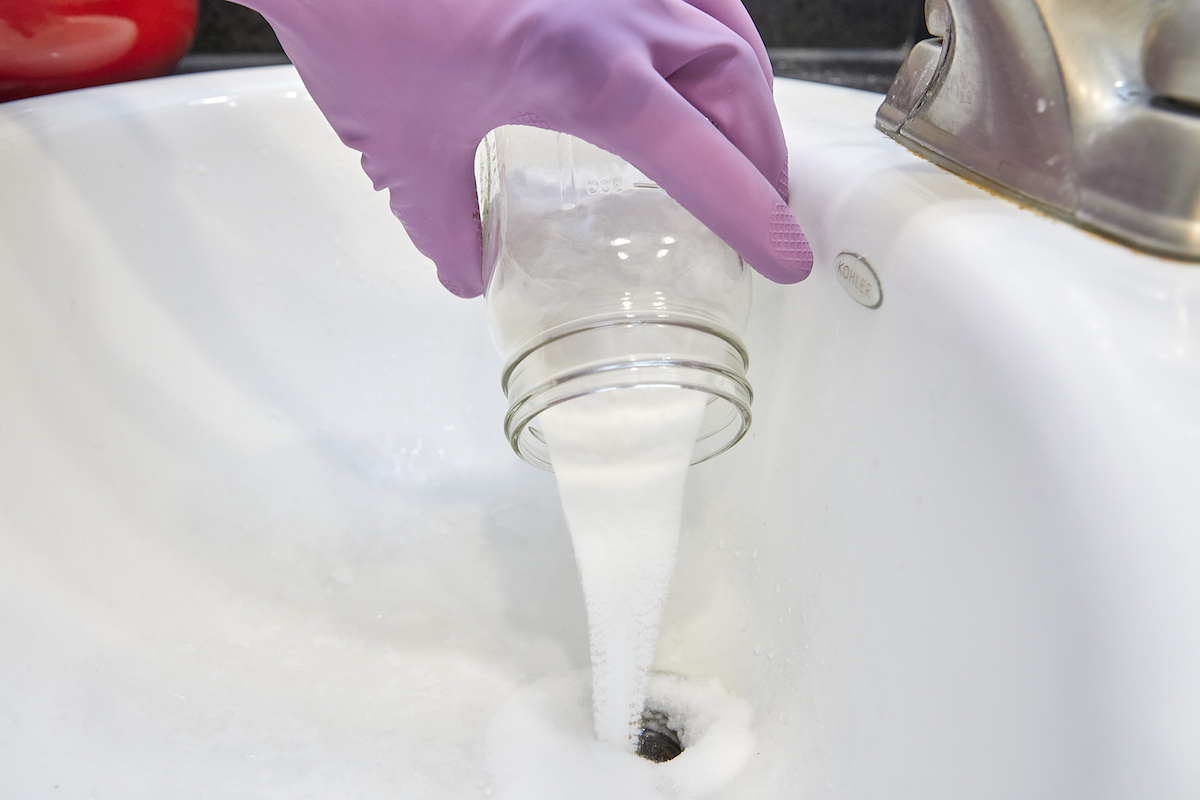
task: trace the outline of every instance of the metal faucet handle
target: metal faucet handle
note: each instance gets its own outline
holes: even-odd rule
[[[1200,260],[1200,0],[936,0],[926,0],[926,18],[935,38],[916,44],[876,116],[877,127],[916,152],[969,179],[1076,224],[1149,251],[1175,258]]]
[[[1167,8],[1155,18],[1147,34],[1143,51],[1143,71],[1146,84],[1156,95],[1176,102],[1200,105],[1200,2],[1192,1]]]

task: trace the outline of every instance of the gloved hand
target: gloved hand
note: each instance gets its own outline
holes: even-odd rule
[[[530,124],[572,134],[623,157],[657,183],[768,278],[786,284],[804,279],[812,267],[812,250],[787,206],[786,146],[771,91],[772,75],[765,49],[740,0],[238,0],[266,16],[319,107],[347,145],[362,152],[362,166],[378,189],[389,188],[392,208],[419,249],[436,263],[442,284],[462,298],[482,294],[481,243],[473,163],[477,145],[490,130],[504,124]]]

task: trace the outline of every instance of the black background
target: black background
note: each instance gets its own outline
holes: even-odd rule
[[[768,48],[825,48],[896,49],[924,37],[923,0],[743,0]],[[225,0],[200,0],[200,17],[192,53],[264,53],[281,52],[278,42],[270,28],[258,14]],[[402,1],[431,2],[436,0],[397,0]]]

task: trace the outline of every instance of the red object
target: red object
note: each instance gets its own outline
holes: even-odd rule
[[[169,74],[188,49],[195,30],[198,10],[197,0],[0,0],[0,101],[101,84]]]

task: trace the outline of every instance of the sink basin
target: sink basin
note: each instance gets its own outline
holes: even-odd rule
[[[505,403],[481,302],[451,298],[315,108],[290,66],[173,77],[0,105],[0,594],[0,794],[24,798],[453,798],[514,796],[488,759],[487,732],[510,697],[588,666],[585,610],[552,476],[520,462],[501,434]],[[916,157],[873,128],[880,95],[781,79],[776,90],[791,148],[793,207],[818,257],[810,280],[790,288],[758,282],[749,336],[755,419],[748,437],[728,454],[692,469],[679,561],[661,631],[657,669],[719,684],[753,708],[754,755],[719,798],[1197,798],[1200,790],[1200,317],[1200,268],[1134,252],[991,195]],[[858,265],[883,300],[873,309],[839,280],[839,266]]]

